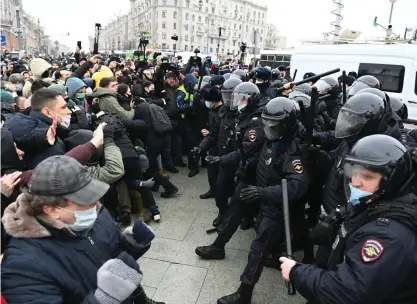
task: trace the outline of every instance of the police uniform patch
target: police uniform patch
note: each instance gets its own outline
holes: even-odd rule
[[[251,130],[247,133],[249,134],[248,136],[250,141],[254,142],[256,139],[256,132],[255,130]]]
[[[364,244],[361,251],[361,255],[364,262],[372,262],[378,259],[382,254],[384,250],[384,248],[382,244],[377,240],[372,239],[368,239]]]
[[[292,163],[293,168],[296,173],[301,174],[303,171],[303,166],[301,161],[299,160],[294,160]]]

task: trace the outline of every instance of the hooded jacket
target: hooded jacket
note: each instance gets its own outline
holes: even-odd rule
[[[34,81],[40,80],[44,80],[49,77],[42,77],[42,74],[52,67],[48,62],[41,58],[34,58],[30,63],[30,69],[34,75],[30,78]],[[27,80],[23,88],[23,95],[25,98],[29,98],[32,94],[31,92],[32,82]]]
[[[69,229],[67,225],[61,221],[43,215],[35,217],[31,216],[27,213],[29,202],[27,195],[23,194],[18,197],[16,202],[9,205],[6,209],[2,220],[5,230],[11,236],[3,258],[1,271],[2,279],[2,293],[9,303],[85,303],[98,304],[93,294],[97,287],[97,271],[107,260],[115,258],[125,249],[136,259],[143,253],[143,249],[139,252],[134,244],[128,242],[122,235],[117,225],[107,210],[100,207],[96,221],[85,237],[77,235]]]
[[[122,118],[127,120],[131,120],[134,118],[135,112],[134,110],[127,111],[121,107],[118,102],[116,93],[110,91],[106,89],[100,87],[96,87],[93,92],[93,97],[99,99],[100,110],[111,114],[118,115]]]

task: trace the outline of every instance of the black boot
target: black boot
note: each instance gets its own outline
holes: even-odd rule
[[[179,170],[173,165],[166,165],[165,168],[168,172],[175,173],[173,174],[179,173]]]
[[[251,304],[251,300],[254,286],[252,285],[244,284],[242,283],[238,290],[234,293],[223,297],[219,299],[218,298],[217,304]]]
[[[244,217],[240,226],[241,229],[243,230],[247,230],[251,228],[252,228],[253,224],[253,218],[251,217]]]
[[[151,299],[147,297],[145,291],[141,285],[138,285],[140,286],[136,289],[134,297],[134,303],[137,304],[165,304],[165,302],[158,302]]]
[[[161,195],[162,198],[169,198],[176,194],[177,193],[179,189],[171,183],[165,188],[165,190]]]
[[[209,199],[214,197],[212,190],[210,189],[209,191],[204,194],[200,195],[200,199]]]
[[[191,177],[197,176],[195,175],[199,174],[199,170],[197,169],[193,169],[189,172],[188,177],[192,178]]]
[[[216,245],[215,246],[216,241],[212,244],[208,246],[201,246],[196,248],[195,253],[199,256],[205,259],[212,260],[212,259],[216,260],[220,260],[225,258],[225,251],[224,247]]]
[[[220,225],[223,219],[223,214],[225,213],[219,212],[218,216],[214,219],[213,224],[214,227],[216,227]]]
[[[269,253],[266,257],[264,262],[264,266],[268,268],[274,268],[278,270],[282,270],[280,268],[281,262],[280,264],[279,259],[281,255],[282,254],[273,254]]]
[[[131,216],[130,212],[124,211],[119,215],[118,220],[121,224],[121,225],[125,226],[129,226],[131,223]]]
[[[174,163],[174,167],[175,166],[183,168],[187,167],[187,164],[182,161],[181,161]]]

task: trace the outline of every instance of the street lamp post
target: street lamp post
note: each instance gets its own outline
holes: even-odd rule
[[[16,6],[16,14],[17,28],[17,32],[18,42],[18,46],[19,50],[22,50],[22,43],[21,36],[22,32],[21,27],[20,13],[20,9],[19,6]]]
[[[391,7],[389,19],[389,23],[387,24],[391,25],[392,17],[392,16],[394,5],[397,0],[389,0],[391,3]]]
[[[226,29],[220,26],[218,29],[219,31],[218,45],[216,46],[218,46],[217,51],[217,59],[219,58],[220,42],[222,31],[222,29]]]

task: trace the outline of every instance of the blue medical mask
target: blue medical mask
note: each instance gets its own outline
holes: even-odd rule
[[[238,111],[240,114],[247,105],[246,104],[244,105],[238,105]]]
[[[360,202],[360,200],[358,199],[372,195],[373,193],[359,189],[353,186],[351,185],[353,184],[349,184],[350,192],[349,203],[354,206],[359,204]]]
[[[97,210],[96,206],[86,210],[80,210],[74,211],[58,207],[59,208],[66,211],[73,213],[76,219],[74,223],[72,224],[68,224],[68,227],[72,230],[77,232],[86,230],[93,226],[97,218]]]
[[[205,105],[208,109],[212,109],[213,108],[213,104],[211,102],[205,101]]]

